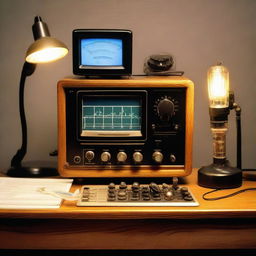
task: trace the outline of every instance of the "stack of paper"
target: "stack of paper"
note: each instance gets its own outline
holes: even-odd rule
[[[0,209],[40,209],[59,208],[63,199],[47,194],[41,193],[39,190],[43,188],[48,191],[58,192],[62,192],[64,193],[69,192],[73,181],[72,179],[61,179],[27,178],[18,178],[0,177]]]

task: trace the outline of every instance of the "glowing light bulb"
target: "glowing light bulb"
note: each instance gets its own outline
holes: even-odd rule
[[[68,50],[66,46],[60,41],[54,38],[50,37],[44,37],[37,39],[28,49],[26,55],[26,60],[27,62],[36,64],[37,63],[42,63],[51,62],[59,59],[65,56],[68,52]]]
[[[210,67],[208,71],[207,77],[208,81],[208,91],[210,108],[225,108],[229,106],[229,73],[226,67],[225,67],[220,64],[218,64],[218,65]]]
[[[49,48],[38,51],[33,53],[28,56],[27,55],[26,61],[32,63],[44,63],[54,61],[63,57],[68,53],[68,50],[66,48],[56,47],[54,48]]]

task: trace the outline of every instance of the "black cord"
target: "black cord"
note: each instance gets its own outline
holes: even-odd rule
[[[226,195],[218,197],[205,197],[208,195],[218,191],[225,190],[227,189],[215,189],[207,192],[203,194],[202,198],[205,200],[212,201],[228,198],[239,194],[247,191],[256,191],[256,188],[245,188],[247,189],[242,189],[233,193]]]

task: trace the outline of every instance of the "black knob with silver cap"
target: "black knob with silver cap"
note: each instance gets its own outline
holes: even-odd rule
[[[127,185],[126,182],[122,181],[121,183],[120,181],[119,189],[127,189]]]
[[[163,158],[163,154],[159,151],[155,151],[152,155],[152,159],[157,163],[160,164],[162,162]]]
[[[133,159],[135,163],[139,163],[143,161],[143,156],[141,152],[134,152],[133,157]]]
[[[111,159],[111,154],[109,152],[105,151],[103,153],[102,151],[101,157],[101,161],[105,163],[109,162]]]

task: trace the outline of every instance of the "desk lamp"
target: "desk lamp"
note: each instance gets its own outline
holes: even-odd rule
[[[33,74],[38,63],[45,63],[54,61],[63,57],[68,53],[68,49],[63,43],[56,39],[51,37],[46,23],[43,22],[40,16],[36,16],[32,28],[34,38],[35,42],[31,44],[27,51],[26,55],[26,59],[21,73],[19,92],[19,104],[20,116],[22,131],[22,143],[21,147],[13,157],[11,161],[11,168],[7,172],[7,176],[22,177],[37,177],[44,176],[57,175],[57,171],[55,168],[45,167],[39,167],[35,166],[31,167],[24,167],[21,163],[27,151],[27,129],[25,113],[24,106],[24,90],[26,77]]]
[[[235,108],[237,105],[233,101],[234,97],[229,91],[229,73],[226,67],[225,67],[219,63],[215,66],[210,67],[208,71],[207,78],[208,82],[209,108],[210,119],[212,136],[213,136],[213,163],[207,166],[200,168],[198,172],[198,183],[200,186],[217,189],[228,188],[233,188],[241,186],[242,180],[242,172],[239,168],[231,167],[226,157],[226,137],[228,118],[231,109]]]

